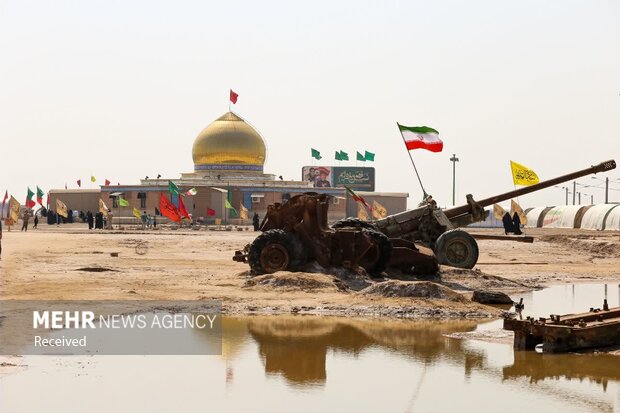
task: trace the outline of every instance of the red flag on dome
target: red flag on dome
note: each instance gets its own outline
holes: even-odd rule
[[[236,104],[237,100],[239,95],[236,93],[231,89],[230,90],[230,101],[234,104]]]

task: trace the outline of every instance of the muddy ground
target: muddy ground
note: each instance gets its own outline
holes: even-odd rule
[[[534,244],[484,240],[479,242],[481,254],[478,264],[472,271],[443,267],[439,277],[421,280],[406,276],[385,285],[385,280],[370,279],[363,271],[353,273],[335,268],[324,269],[316,264],[309,264],[301,274],[284,272],[252,278],[247,265],[232,261],[233,252],[253,240],[257,233],[246,231],[219,231],[163,230],[148,232],[132,229],[121,231],[89,231],[82,223],[57,227],[44,225],[39,230],[4,232],[1,270],[3,299],[92,299],[221,300],[225,313],[309,313],[339,315],[416,317],[497,317],[506,309],[472,303],[469,299],[473,290],[501,291],[510,294],[559,283],[600,280],[620,280],[620,234],[616,232],[528,229],[527,234],[535,237]],[[500,234],[500,230],[476,229],[480,233]]]

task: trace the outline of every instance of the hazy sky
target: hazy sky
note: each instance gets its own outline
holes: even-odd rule
[[[301,179],[301,166],[311,164],[310,146],[320,150],[327,161],[333,159],[333,150],[376,152],[377,190],[409,192],[416,203],[422,195],[395,123],[436,128],[444,142],[444,152],[437,154],[421,150],[412,152],[426,188],[442,204],[451,204],[452,153],[457,153],[457,204],[470,192],[478,199],[513,188],[509,167],[510,158],[533,168],[543,180],[611,158],[620,160],[620,2],[615,0],[497,1],[309,1],[65,1],[0,1],[0,191],[7,189],[23,203],[27,187],[57,188],[74,187],[77,178],[86,183],[91,175],[114,182],[135,183],[146,175],[176,178],[193,170],[191,147],[197,133],[227,110],[229,87],[241,95],[234,110],[253,124],[267,140],[268,156],[264,171],[292,179]],[[521,199],[523,206],[563,204],[564,191],[554,188]],[[582,188],[601,203],[603,191],[599,188]],[[595,186],[599,181],[586,177],[578,181]],[[620,202],[620,191],[610,191],[611,200]],[[619,169],[607,175],[619,179]],[[611,185],[620,189],[620,180]]]

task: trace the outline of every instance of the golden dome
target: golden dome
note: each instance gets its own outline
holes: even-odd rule
[[[193,143],[192,155],[196,171],[213,170],[223,170],[262,171],[266,156],[266,148],[263,139],[256,130],[237,115],[231,112],[227,112],[202,130]]]

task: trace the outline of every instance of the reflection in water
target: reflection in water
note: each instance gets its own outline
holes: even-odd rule
[[[608,381],[620,381],[619,357],[613,355],[599,354],[540,354],[533,352],[518,352],[514,354],[514,363],[499,368],[490,366],[487,351],[476,346],[468,346],[466,340],[447,338],[447,334],[474,331],[478,323],[471,321],[443,322],[439,321],[373,320],[336,317],[289,316],[257,316],[240,318],[225,317],[223,321],[223,350],[225,359],[234,358],[239,349],[248,344],[248,337],[256,341],[266,375],[280,375],[293,385],[325,385],[327,381],[327,362],[329,352],[358,356],[366,350],[376,349],[405,357],[425,366],[433,365],[437,360],[463,369],[465,378],[470,377],[472,371],[477,370],[493,377],[499,375],[505,380],[525,378],[532,383],[547,379],[589,379],[606,389]]]
[[[426,364],[430,363],[440,357],[464,364],[467,376],[472,368],[482,366],[482,352],[474,351],[465,352],[462,347],[463,341],[444,337],[448,333],[473,331],[478,323],[471,321],[442,322],[438,321],[416,321],[352,319],[341,317],[287,316],[257,316],[243,318],[225,317],[222,322],[223,332],[223,354],[225,358],[233,358],[236,351],[244,345],[245,339],[242,326],[245,325],[250,336],[258,345],[258,350],[264,363],[266,373],[281,374],[292,383],[301,384],[317,384],[324,383],[326,379],[326,358],[329,351],[337,351],[356,356],[366,349],[377,347],[409,357]]]
[[[609,380],[620,381],[620,357],[607,354],[540,354],[530,351],[523,351],[514,353],[514,365],[503,368],[503,379],[512,379],[525,376],[533,383],[550,378],[555,379],[562,377],[570,380],[575,379],[581,380],[588,379],[600,384],[606,389]]]

